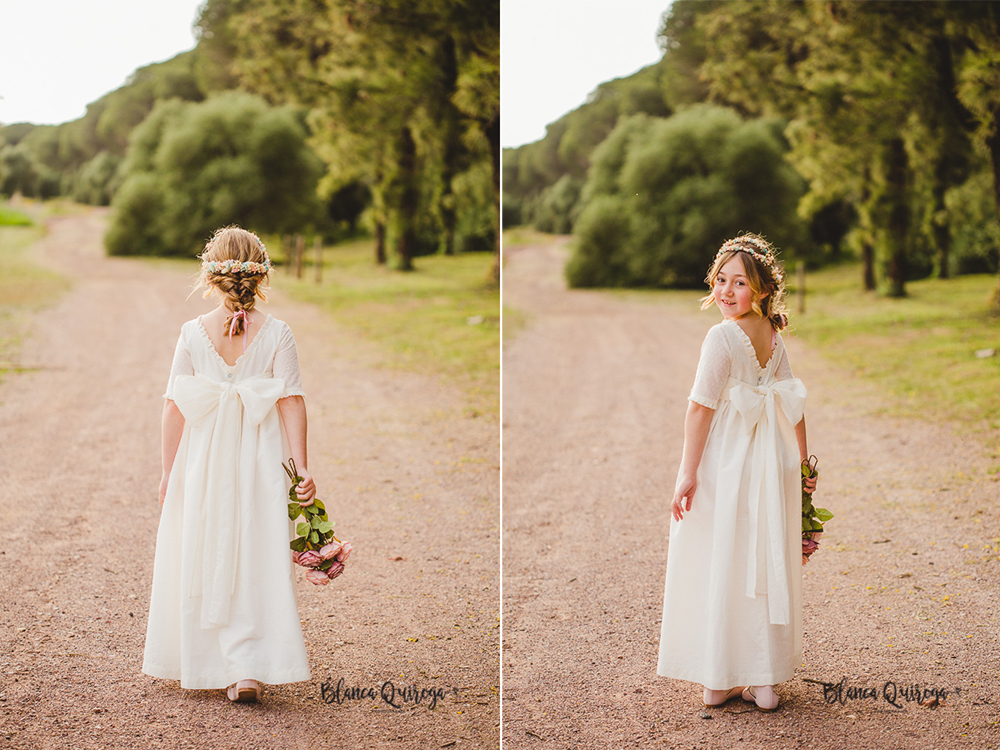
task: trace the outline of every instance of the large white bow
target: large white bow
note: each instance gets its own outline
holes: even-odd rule
[[[202,497],[197,518],[193,519],[196,530],[193,545],[192,597],[202,596],[201,628],[211,628],[228,624],[230,599],[234,589],[240,537],[240,477],[248,477],[252,482],[256,450],[256,429],[274,407],[285,388],[283,379],[262,377],[245,380],[235,384],[215,381],[200,375],[175,377],[172,398],[191,427],[214,416],[210,440],[204,455],[187,457],[203,466],[204,486],[191,489]],[[254,433],[244,435],[244,428]],[[254,491],[252,485],[244,491]],[[185,511],[191,507],[185,502]]]
[[[730,380],[729,398],[742,418],[747,434],[754,433],[749,499],[750,534],[748,548],[746,595],[754,599],[758,593],[767,595],[770,623],[785,625],[790,622],[788,567],[786,551],[785,497],[778,457],[778,406],[793,427],[802,419],[807,390],[801,380],[794,378],[760,386],[753,386],[734,379]],[[758,571],[762,566],[766,574],[758,577]]]

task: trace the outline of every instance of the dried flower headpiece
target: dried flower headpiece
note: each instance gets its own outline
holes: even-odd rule
[[[202,268],[210,273],[223,275],[238,274],[263,275],[268,273],[273,267],[263,242],[255,233],[246,231],[259,245],[264,258],[262,263],[250,261],[240,261],[233,259],[228,259],[220,261],[203,261]],[[216,240],[227,228],[219,229],[206,246],[205,254],[207,254]]]
[[[204,261],[201,267],[211,273],[223,275],[230,274],[267,274],[272,266],[269,258],[265,257],[265,261],[261,263],[246,261],[241,262],[233,259],[229,259],[222,261]]]
[[[775,281],[780,282],[782,278],[782,274],[778,265],[772,249],[765,241],[751,235],[744,235],[728,240],[721,246],[716,256],[717,261],[725,252],[736,251],[741,251],[753,256],[769,269]]]

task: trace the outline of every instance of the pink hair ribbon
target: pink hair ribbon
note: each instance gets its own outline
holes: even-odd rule
[[[252,320],[246,310],[238,310],[233,315],[229,333],[229,338],[231,342],[236,326],[237,319],[243,319],[243,333],[242,350],[245,354],[247,345],[247,335],[248,327]]]

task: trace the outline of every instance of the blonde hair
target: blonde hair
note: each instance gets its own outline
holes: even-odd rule
[[[747,281],[753,295],[751,306],[753,311],[769,321],[777,332],[787,327],[788,319],[785,301],[785,287],[783,273],[772,245],[756,234],[746,233],[724,243],[711,266],[705,279],[711,291],[721,270],[734,256],[741,255]],[[707,309],[715,302],[712,291],[701,299],[701,309]]]
[[[217,293],[230,313],[225,323],[226,330],[233,326],[233,333],[243,333],[243,320],[241,316],[234,319],[234,314],[240,311],[250,312],[254,307],[257,299],[266,300],[264,290],[268,272],[229,270],[219,263],[229,260],[239,263],[249,262],[267,267],[270,263],[264,245],[256,235],[235,225],[217,229],[200,256],[203,265],[196,289],[206,287],[203,297],[207,298]]]

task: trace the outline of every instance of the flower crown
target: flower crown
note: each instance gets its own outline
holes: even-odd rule
[[[229,259],[221,261],[204,261],[201,267],[211,273],[223,275],[230,274],[267,274],[272,267],[270,260],[265,255],[265,261],[261,263],[249,261],[240,261],[233,259]]]
[[[273,267],[263,242],[255,233],[244,230],[259,244],[265,260],[261,263],[250,261],[240,261],[233,259],[228,259],[220,261],[203,261],[202,268],[211,273],[223,275],[238,274],[264,275],[268,273]],[[226,228],[217,231],[206,247],[207,254],[216,240]]]
[[[722,245],[716,256],[717,261],[725,252],[740,251],[752,255],[770,270],[775,281],[780,282],[782,278],[782,274],[778,265],[772,249],[765,241],[749,235],[745,235],[734,239],[728,240]]]

